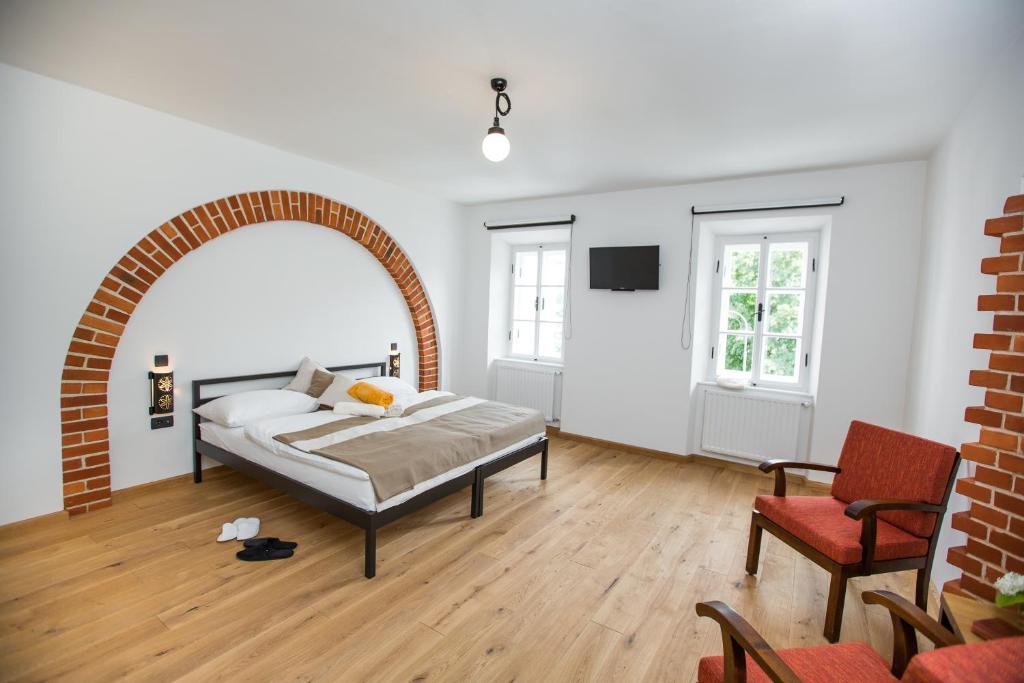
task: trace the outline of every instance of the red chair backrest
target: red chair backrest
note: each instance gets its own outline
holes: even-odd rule
[[[1024,678],[1024,637],[1013,637],[977,643],[944,647],[915,655],[901,679],[902,683],[932,683],[936,681],[954,681],[996,683],[1020,683]]]
[[[848,503],[863,499],[891,499],[941,504],[945,496],[956,458],[956,451],[953,447],[904,433],[854,420],[849,429],[838,464],[842,471],[834,479],[831,493],[834,497]],[[918,537],[929,538],[935,529],[935,513],[898,511],[879,512],[880,518]]]

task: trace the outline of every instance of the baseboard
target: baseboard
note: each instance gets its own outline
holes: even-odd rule
[[[560,430],[552,434],[550,426],[547,434],[565,439],[602,447],[675,462],[689,462],[766,477],[774,478],[774,474],[766,474],[761,472],[756,465],[738,463],[700,454],[679,454],[566,432]],[[825,483],[812,480],[802,475],[787,473],[787,482],[827,492],[831,490],[831,486]]]
[[[559,435],[562,438],[606,448],[623,451],[676,462],[687,461],[691,456],[683,454],[679,454],[636,446],[588,436],[570,433],[561,431]]]

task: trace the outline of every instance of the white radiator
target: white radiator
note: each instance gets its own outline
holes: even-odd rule
[[[807,397],[779,398],[742,391],[723,390],[707,387],[704,394],[701,446],[704,451],[755,460],[779,459],[804,460],[810,420],[811,404]]]
[[[497,401],[536,409],[543,413],[546,421],[550,422],[558,418],[558,396],[561,372],[557,367],[536,366],[508,363],[496,363],[496,372],[495,397]]]

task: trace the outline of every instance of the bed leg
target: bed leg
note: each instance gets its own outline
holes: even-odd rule
[[[202,458],[200,453],[194,451],[193,460],[193,475],[194,483],[198,484],[202,482]]]
[[[376,566],[376,528],[372,519],[365,532],[364,569],[364,575],[367,579],[374,578]]]
[[[543,446],[541,461],[541,473],[540,477],[542,481],[547,479],[548,461],[548,449],[549,443],[546,439]]]
[[[482,508],[484,484],[484,479],[482,471],[479,467],[474,470],[474,480],[472,485],[471,502],[471,517],[476,518],[481,516],[483,512]]]

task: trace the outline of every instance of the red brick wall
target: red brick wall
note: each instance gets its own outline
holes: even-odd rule
[[[949,549],[947,560],[962,570],[961,578],[946,585],[948,589],[964,591],[990,600],[996,595],[992,583],[1007,571],[1024,572],[1024,455],[1022,451],[1024,427],[1024,268],[1024,194],[1007,198],[1003,216],[986,221],[984,234],[999,238],[999,254],[981,260],[981,272],[995,276],[995,293],[979,295],[978,310],[993,312],[993,331],[974,335],[974,348],[990,350],[988,369],[971,371],[970,385],[986,388],[984,405],[966,408],[965,419],[981,426],[979,441],[962,445],[962,457],[974,463],[974,476],[958,481],[956,490],[970,499],[970,509],[953,515],[952,526],[968,535],[966,545]]]
[[[417,337],[420,391],[438,387],[439,361],[435,321],[427,294],[408,257],[386,231],[360,212],[338,202],[312,193],[277,190],[239,194],[214,201],[179,214],[144,237],[115,264],[101,283],[75,329],[67,352],[61,383],[61,416],[64,506],[71,515],[111,505],[108,427],[107,386],[112,360],[128,320],[150,286],[179,259],[192,250],[226,232],[255,223],[279,220],[305,221],[336,230],[363,245],[390,273],[409,307]]]

